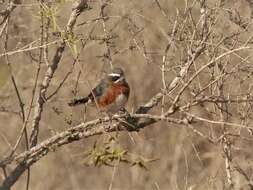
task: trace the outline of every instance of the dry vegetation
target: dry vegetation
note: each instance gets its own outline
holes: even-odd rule
[[[252,104],[253,100],[252,89],[253,76],[252,57],[253,37],[252,32],[253,4],[252,0],[114,0],[81,0],[75,1],[61,0],[53,1],[41,0],[35,1],[3,0],[0,5],[0,164],[1,172],[0,189],[111,189],[185,189],[190,190],[253,189],[252,175],[253,115]],[[119,66],[123,68],[131,88],[131,94],[126,109],[130,112],[114,115],[111,121],[93,106],[69,108],[66,104],[72,97],[86,95],[113,66]]]

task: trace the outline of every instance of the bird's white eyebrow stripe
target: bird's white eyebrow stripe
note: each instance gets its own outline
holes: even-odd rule
[[[120,74],[115,73],[112,73],[108,75],[114,77],[115,76],[120,77]]]

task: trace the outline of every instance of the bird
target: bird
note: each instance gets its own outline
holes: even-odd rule
[[[109,114],[113,114],[116,113],[121,110],[124,110],[129,97],[130,92],[130,88],[128,83],[126,80],[123,69],[117,67],[113,69],[112,68],[112,72],[106,75],[99,83],[96,87],[92,89],[90,93],[86,96],[85,97],[75,98],[68,103],[69,106],[74,106],[82,104],[92,103],[96,105],[99,110],[100,111],[105,112]]]

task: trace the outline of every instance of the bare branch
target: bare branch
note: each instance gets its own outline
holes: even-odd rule
[[[36,145],[39,131],[39,124],[41,117],[42,112],[43,110],[43,106],[45,102],[46,93],[51,81],[60,61],[65,48],[66,44],[65,40],[63,40],[58,47],[55,53],[54,57],[45,74],[42,84],[39,91],[39,95],[37,99],[35,108],[34,113],[34,117],[32,127],[32,133],[30,139],[30,146],[32,147]],[[78,17],[84,9],[88,7],[87,5],[87,1],[85,0],[79,0],[81,1],[75,3],[67,25],[66,28],[66,33],[71,33]],[[14,169],[4,181],[1,188],[5,189],[9,189],[29,166],[27,167],[26,161],[24,160]]]

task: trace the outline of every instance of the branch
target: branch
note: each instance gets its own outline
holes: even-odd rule
[[[10,2],[8,6],[5,10],[0,11],[0,16],[4,17],[3,18],[3,19],[0,23],[1,26],[7,19],[11,13],[17,6],[17,4],[21,4],[21,0],[14,0]]]
[[[187,74],[189,69],[194,62],[200,55],[203,52],[207,38],[204,38],[200,45],[199,46],[191,56],[191,59],[184,64],[181,68],[180,72],[179,72],[178,76],[175,77],[169,85],[167,89],[167,94],[169,94],[177,87],[180,82]],[[146,113],[151,109],[157,105],[162,99],[163,95],[164,95],[163,92],[159,92],[147,103],[143,106],[140,106],[136,112],[137,113]]]
[[[39,130],[39,125],[45,101],[46,93],[51,81],[60,61],[64,51],[66,45],[66,41],[64,38],[56,50],[55,54],[52,61],[51,65],[49,65],[44,77],[42,84],[39,90],[39,94],[36,103],[34,111],[34,116],[32,124],[32,132],[30,138],[30,143],[31,147],[34,147],[37,143],[38,136]],[[27,168],[35,161],[30,161],[30,162],[25,159],[24,158],[17,166],[5,179],[0,187],[0,189],[10,189]],[[88,8],[87,1],[88,0],[80,0],[74,4],[68,23],[66,27],[65,33],[72,33],[75,24],[78,16],[79,16],[84,9]]]
[[[128,118],[137,119],[152,120],[154,123],[160,121],[165,121],[170,123],[183,124],[188,124],[187,120],[180,119],[169,117],[165,117],[156,115],[144,114],[133,114],[129,116],[127,115],[115,115],[111,118],[107,117],[90,121],[85,123],[82,123],[76,126],[70,128],[65,131],[61,132],[35,146],[29,150],[22,153],[12,158],[4,160],[5,161],[0,162],[0,167],[2,167],[12,163],[14,161],[18,162],[19,164],[23,163],[25,167],[29,167],[48,153],[54,151],[63,145],[71,143],[79,140],[83,138],[87,138],[92,136],[99,135],[105,133],[104,124],[113,121],[118,121],[105,132],[124,131],[137,131],[142,128],[149,126],[150,125],[147,121],[145,125],[143,121],[135,126],[126,127],[119,124],[128,124],[122,119],[130,119]]]
[[[31,147],[35,146],[37,144],[37,140],[39,131],[39,123],[41,119],[41,115],[43,110],[43,106],[45,102],[46,98],[46,93],[51,81],[60,61],[64,51],[66,45],[66,41],[64,39],[58,47],[56,51],[51,65],[49,65],[44,77],[41,88],[40,87],[39,94],[38,99],[37,99],[35,108],[33,121],[32,126],[32,132],[30,137],[30,141]],[[75,25],[77,18],[85,8],[88,8],[87,1],[88,0],[80,0],[74,4],[66,29],[65,33],[72,33],[74,25]]]

